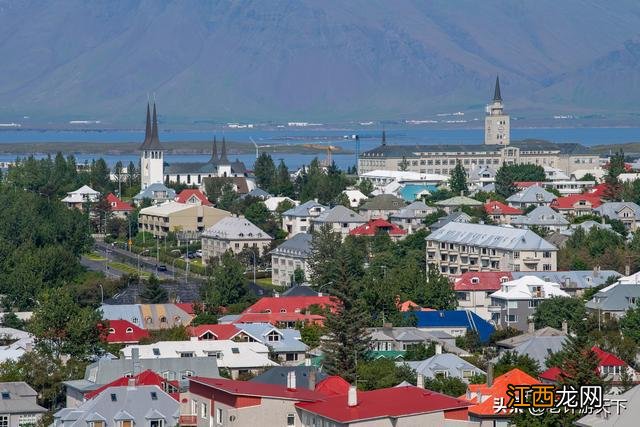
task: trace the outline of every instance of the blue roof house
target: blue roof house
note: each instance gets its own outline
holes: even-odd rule
[[[453,336],[461,336],[470,330],[477,332],[481,342],[486,343],[495,330],[494,326],[471,311],[467,310],[441,310],[437,311],[429,311],[407,312],[405,316],[415,316],[417,328],[422,330],[441,331],[445,331],[449,333]]]

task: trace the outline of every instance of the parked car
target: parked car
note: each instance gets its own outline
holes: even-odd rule
[[[156,270],[159,272],[166,272],[167,270],[167,269],[166,265],[156,265]]]
[[[202,258],[202,251],[203,250],[199,249],[197,250],[196,250],[195,254],[198,258]]]

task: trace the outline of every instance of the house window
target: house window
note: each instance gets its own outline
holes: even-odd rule
[[[287,353],[286,356],[286,361],[290,361],[289,362],[293,361],[297,361],[297,354],[295,353]]]
[[[153,348],[152,351],[154,356],[160,356],[160,349],[158,348]]]
[[[115,333],[115,329],[114,328],[110,328],[109,330],[109,334],[113,334]]]
[[[154,401],[158,399],[157,394],[157,392],[151,392],[150,394],[151,400],[155,400]]]
[[[551,253],[550,251],[546,251],[544,252],[543,253],[543,257],[546,258],[551,258]]]
[[[201,418],[206,419],[208,415],[208,409],[207,404],[203,402],[201,405]]]
[[[37,416],[36,414],[24,414],[19,416],[18,425],[18,426],[23,427],[30,426],[34,426],[36,425],[38,421]],[[97,427],[104,427],[104,422],[100,421],[96,421],[98,422],[95,422],[96,426]]]
[[[2,416],[0,416],[0,427],[9,427],[9,417],[6,415]]]
[[[186,358],[189,357],[194,357],[194,353],[192,352],[182,352],[180,355],[180,357]]]
[[[117,395],[115,393],[111,393],[110,396],[110,398],[112,402],[116,402],[117,400]]]
[[[133,328],[129,327],[126,329],[126,333],[129,334],[133,333]]]
[[[543,271],[551,271],[551,264],[543,264]]]
[[[513,254],[513,258],[515,259],[519,259],[520,257],[520,253],[518,252],[514,252]]]
[[[149,427],[163,427],[163,420],[161,419],[153,419],[149,421]]]
[[[222,424],[223,420],[223,413],[221,408],[217,408],[216,413],[216,423],[218,424]]]
[[[287,417],[287,425],[288,427],[295,426],[295,415],[293,414],[288,414]]]
[[[271,342],[276,342],[280,340],[280,335],[275,331],[271,331],[267,336],[268,341]]]

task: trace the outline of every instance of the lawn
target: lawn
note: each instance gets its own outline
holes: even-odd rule
[[[94,252],[92,252],[85,255],[89,260],[96,261],[104,261],[107,259],[102,256]]]
[[[130,265],[119,262],[109,262],[108,264],[110,267],[129,274],[131,275],[136,274],[137,276],[138,272],[137,268],[130,266]],[[147,278],[149,277],[149,273],[143,272],[141,271],[139,275],[143,278]]]

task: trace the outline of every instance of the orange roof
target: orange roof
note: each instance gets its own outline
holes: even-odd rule
[[[542,384],[537,379],[516,368],[510,371],[496,378],[490,388],[485,384],[469,384],[467,393],[459,398],[474,402],[479,402],[475,405],[469,408],[469,413],[482,417],[501,417],[510,416],[510,414],[502,413],[495,414],[494,405],[494,399],[502,397],[504,405],[510,400],[506,393],[509,384],[516,385],[525,385]],[[478,401],[478,395],[482,395],[482,401]]]
[[[175,200],[179,203],[185,203],[198,204],[193,202],[196,200],[199,201],[201,205],[211,206],[212,204],[207,198],[201,190],[195,189],[185,189],[178,194]]]
[[[599,196],[592,194],[584,193],[586,194],[573,194],[558,198],[552,201],[551,207],[557,209],[569,209],[573,208],[576,204],[582,201],[589,202],[592,208],[595,208],[601,205],[602,203]]]

